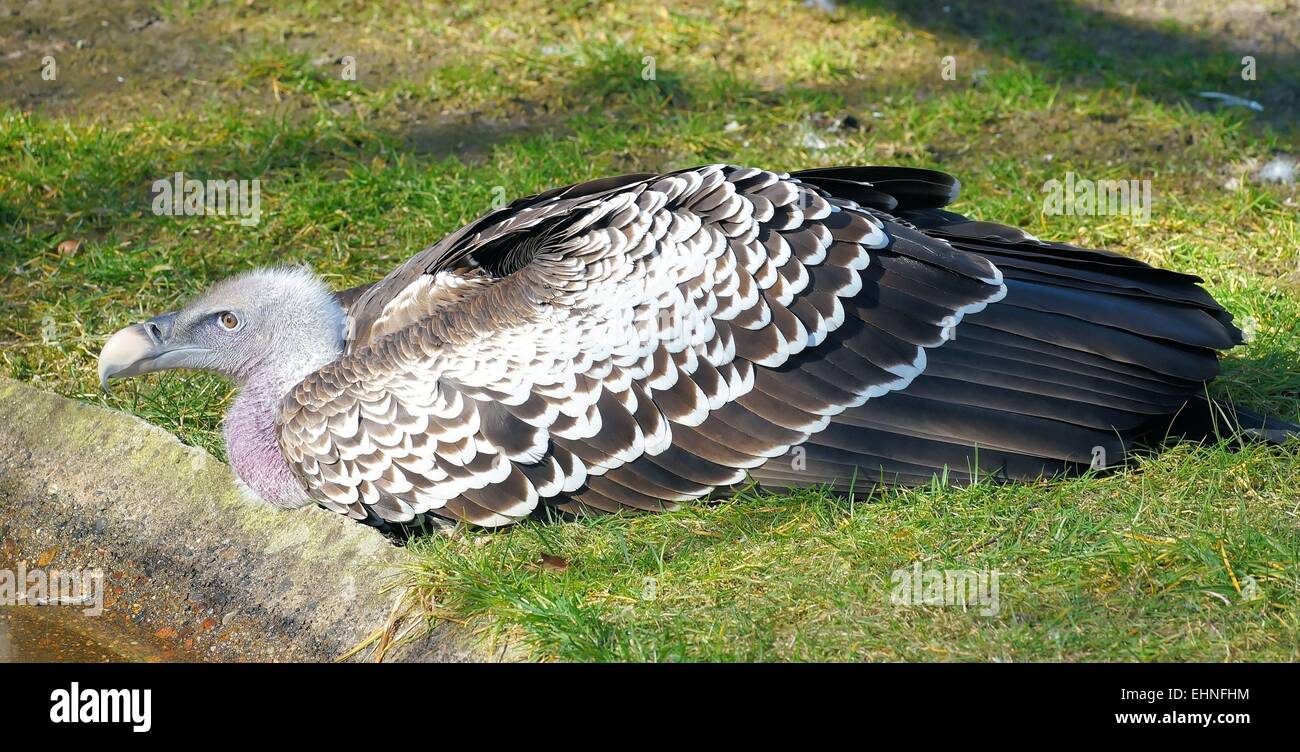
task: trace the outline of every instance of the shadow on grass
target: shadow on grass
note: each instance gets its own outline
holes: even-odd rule
[[[941,35],[966,37],[983,48],[1007,54],[1043,70],[1061,82],[1103,82],[1110,87],[1133,87],[1141,96],[1164,102],[1189,102],[1195,108],[1211,109],[1214,105],[1196,94],[1207,88],[1261,102],[1266,110],[1257,118],[1279,130],[1293,129],[1300,109],[1300,54],[1277,54],[1180,29],[1166,29],[1062,0],[1013,0],[997,3],[962,3],[951,0],[848,0],[848,6],[867,13],[888,12],[913,26]],[[1257,81],[1242,80],[1242,56],[1255,57]]]

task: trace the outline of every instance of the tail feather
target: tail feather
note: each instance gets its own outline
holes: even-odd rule
[[[1202,396],[1188,401],[1166,426],[1156,426],[1145,435],[1148,440],[1161,440],[1174,439],[1200,442],[1240,439],[1245,439],[1279,445],[1300,437],[1300,425],[1282,419],[1248,410],[1226,399],[1212,400]]]

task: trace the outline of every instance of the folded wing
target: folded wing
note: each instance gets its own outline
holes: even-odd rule
[[[382,281],[357,295],[350,308],[350,345],[342,358],[306,379],[285,399],[281,417],[281,449],[315,499],[350,516],[401,522],[428,511],[488,526],[511,523],[545,503],[569,510],[660,509],[734,483],[861,408],[913,384],[962,323],[1008,293],[994,262],[873,212],[940,206],[957,188],[952,178],[927,171],[900,173],[887,193],[848,173],[781,175],[751,168],[712,166],[657,176],[628,176],[554,190],[492,213],[412,258]]]

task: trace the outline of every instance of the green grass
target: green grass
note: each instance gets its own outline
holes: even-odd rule
[[[844,163],[891,163],[945,168],[964,182],[957,211],[1025,227],[1036,236],[1116,249],[1159,265],[1199,274],[1230,311],[1255,321],[1255,338],[1229,355],[1216,391],[1292,419],[1300,418],[1300,197],[1293,186],[1260,185],[1250,166],[1300,147],[1295,128],[1297,58],[1263,52],[1258,92],[1233,77],[1238,54],[1205,30],[1169,22],[1147,26],[1062,3],[1034,2],[972,21],[893,2],[852,3],[830,15],[787,2],[510,5],[466,2],[414,15],[402,3],[311,2],[286,10],[197,2],[165,4],[160,13],[169,29],[100,35],[94,63],[130,72],[112,87],[73,51],[63,53],[61,81],[41,82],[34,61],[3,64],[0,84],[16,95],[0,104],[0,372],[79,399],[134,412],[221,456],[219,425],[231,388],[208,376],[172,374],[125,382],[108,398],[97,392],[94,358],[108,332],[176,305],[214,280],[254,265],[307,262],[338,288],[377,279],[418,249],[489,209],[493,201],[597,176],[721,161],[786,169]],[[896,490],[857,504],[813,491],[784,496],[756,494],[660,516],[624,515],[420,540],[411,545],[411,579],[437,615],[477,624],[543,660],[1300,660],[1300,458],[1294,450],[1182,446],[1113,476],[1052,485]],[[154,217],[149,184],[180,170],[192,177],[261,179],[262,222],[245,228],[234,219]],[[1138,227],[1127,218],[1044,215],[1041,185],[1070,171],[1094,179],[1151,179],[1155,201],[1150,225]],[[927,569],[998,570],[1001,609],[990,617],[970,609],[890,604],[891,574],[916,562]],[[1206,88],[1265,100],[1267,113],[1211,108],[1191,95]],[[141,60],[141,40],[193,50],[182,72]],[[51,24],[102,29],[96,9],[83,9]],[[357,81],[342,80],[334,61],[347,54],[357,59]],[[957,81],[939,76],[946,54],[957,57]],[[829,129],[845,113],[857,117],[859,129]],[[641,77],[652,56],[655,80]]]
[[[1183,447],[1127,476],[1008,488],[896,490],[871,503],[851,503],[813,491],[784,496],[749,494],[714,507],[696,507],[671,515],[594,519],[570,525],[528,524],[506,534],[470,534],[415,544],[415,578],[433,590],[450,613],[490,615],[495,635],[534,646],[540,653],[568,660],[1096,660],[1234,660],[1291,657],[1296,645],[1295,498],[1288,492],[1300,470],[1290,453],[1261,447],[1234,453],[1218,448]],[[891,573],[918,563],[927,569],[997,570],[1000,607],[995,615],[981,616],[978,609],[892,606]],[[1259,597],[1248,601],[1238,590],[1252,577]]]

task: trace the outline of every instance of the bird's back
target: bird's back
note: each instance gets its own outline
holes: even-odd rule
[[[557,189],[494,212],[415,255],[381,282],[342,295],[350,317],[348,349],[340,360],[312,375],[285,399],[281,431],[283,453],[316,500],[357,518],[401,522],[426,511],[490,526],[509,523],[547,504],[568,511],[659,510],[753,478],[774,486],[829,484],[846,491],[884,482],[924,483],[939,475],[961,482],[983,476],[1029,480],[1119,462],[1134,441],[1180,409],[1217,371],[1216,352],[1240,341],[1229,315],[1189,276],[1157,269],[1114,254],[1040,242],[1012,228],[973,221],[942,209],[957,195],[957,181],[943,173],[905,168],[855,167],[811,170],[787,176],[750,168],[712,166],[661,175],[626,176]]]

